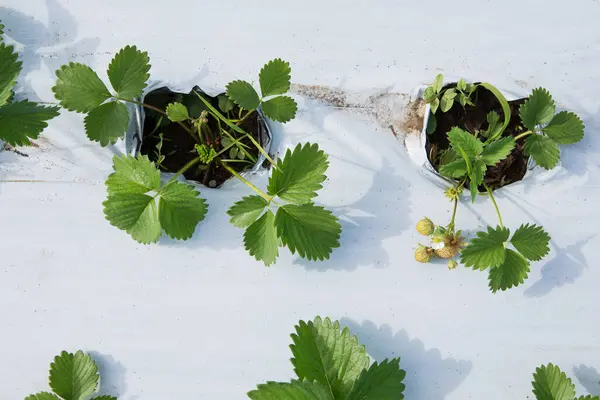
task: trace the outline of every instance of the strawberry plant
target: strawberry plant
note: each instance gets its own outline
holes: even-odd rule
[[[419,245],[415,252],[415,260],[426,263],[435,257],[449,259],[448,266],[452,270],[458,264],[452,259],[460,253],[460,262],[467,267],[488,272],[490,291],[505,290],[523,283],[529,272],[531,262],[541,260],[548,254],[550,237],[543,228],[534,224],[521,224],[513,233],[505,226],[491,186],[490,170],[501,171],[502,179],[498,186],[502,186],[510,164],[522,153],[525,166],[529,155],[541,168],[550,169],[556,166],[559,160],[558,144],[570,144],[580,141],[583,137],[584,126],[579,117],[570,112],[564,111],[557,113],[554,101],[546,89],[535,89],[529,97],[521,103],[516,116],[511,111],[515,104],[510,105],[500,91],[490,84],[482,83],[476,85],[476,92],[481,88],[493,93],[504,115],[503,122],[496,110],[488,111],[486,128],[469,130],[466,122],[463,127],[453,126],[443,137],[450,145],[445,149],[436,152],[432,144],[430,160],[434,161],[440,174],[451,182],[452,186],[445,190],[445,195],[454,204],[451,220],[447,226],[435,226],[427,217],[417,224],[417,231],[425,236],[429,236],[434,244],[430,246]],[[457,208],[464,188],[469,188],[471,201],[481,194],[489,197],[497,213],[498,225],[476,233],[476,237],[467,243],[455,223]],[[467,120],[468,114],[460,110],[462,121]],[[511,123],[511,135],[505,132]],[[433,87],[439,86],[442,82],[436,82]],[[473,107],[466,103],[466,108]],[[517,116],[518,123],[513,123]]]
[[[49,385],[53,392],[41,392],[27,396],[24,400],[117,400],[116,397],[109,395],[93,395],[97,392],[99,379],[98,369],[95,363],[90,356],[78,350],[75,354],[64,351],[59,354],[50,365],[49,380]]]
[[[248,392],[248,398],[255,400],[294,399],[329,400],[356,400],[363,399],[396,400],[404,398],[403,393],[405,387],[402,382],[406,374],[399,366],[400,358],[371,363],[364,346],[360,345],[356,336],[352,336],[348,328],[341,329],[339,322],[333,322],[328,318],[323,319],[316,317],[314,321],[305,322],[301,320],[295,328],[296,332],[291,335],[293,343],[290,347],[293,355],[292,362],[297,378],[288,382],[269,382],[257,385],[257,389]]]
[[[17,146],[30,145],[32,139],[36,139],[47,126],[47,121],[59,115],[59,108],[45,106],[25,100],[19,101],[13,101],[14,92],[13,91],[22,68],[22,63],[18,60],[18,56],[13,46],[5,44],[2,39],[4,25],[0,24],[0,140],[11,146]]]
[[[533,392],[537,400],[600,400],[600,396],[584,395],[576,396],[575,386],[565,373],[561,371],[559,367],[549,363],[549,364],[538,367],[533,375]]]
[[[161,179],[160,167],[169,155],[162,152],[163,142],[172,139],[160,131],[161,119],[157,122],[160,144],[153,151],[154,162],[146,155],[113,157],[113,172],[106,181],[108,196],[103,204],[105,217],[114,226],[125,231],[140,243],[156,243],[163,232],[172,238],[185,240],[191,238],[197,226],[205,217],[208,207],[193,185],[181,182],[177,178],[192,168],[217,165],[247,185],[256,195],[244,197],[228,210],[232,225],[245,229],[244,244],[250,254],[267,265],[274,263],[282,246],[287,246],[292,252],[310,260],[322,260],[328,258],[333,249],[339,246],[341,227],[336,217],[329,211],[313,203],[328,168],[328,156],[314,144],[299,145],[276,162],[253,136],[243,128],[243,122],[260,110],[268,117],[284,123],[295,117],[297,103],[285,94],[290,88],[290,68],[288,63],[278,59],[272,60],[262,68],[259,75],[260,95],[249,82],[236,80],[228,84],[225,95],[219,96],[217,105],[202,93],[191,91],[187,103],[174,101],[162,109],[139,100],[147,83],[150,68],[148,55],[129,45],[116,54],[108,68],[107,74],[113,89],[112,93],[89,66],[77,63],[62,66],[57,72],[57,81],[52,90],[63,108],[85,114],[85,129],[88,137],[104,146],[114,143],[124,136],[130,116],[126,103],[132,103],[158,114],[162,120],[178,125],[194,140],[193,155],[165,184]],[[262,154],[273,168],[266,190],[261,190],[241,175],[236,163],[256,163],[251,148]]]

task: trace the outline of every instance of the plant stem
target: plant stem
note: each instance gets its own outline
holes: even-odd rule
[[[448,224],[448,229],[454,232],[455,222],[455,218],[457,210],[458,201],[457,197],[454,201],[454,204],[452,217],[449,226]]]
[[[260,190],[260,189],[244,178],[233,169],[224,162],[225,161],[220,160],[220,161],[224,168],[225,168],[237,178],[247,185],[248,186],[255,192],[258,194],[270,203],[272,202],[273,203],[279,206],[279,204],[273,200],[273,197],[272,197]]]
[[[518,135],[515,137],[515,141],[519,139],[524,137],[533,133],[534,132],[530,130],[528,131],[527,131]]]
[[[504,228],[504,227],[501,215],[497,204],[493,195],[492,191],[486,183],[483,183],[483,184],[491,199],[497,213],[497,214],[499,221],[501,227]]]
[[[240,126],[243,121],[252,114],[255,110],[248,110],[248,111],[242,118],[237,121],[236,125],[239,126]]]
[[[159,108],[152,105],[136,101],[135,100],[118,97],[114,96],[115,99],[136,104],[143,107],[150,109],[159,113],[167,117],[167,113]],[[178,124],[191,135],[194,139],[194,140],[198,142],[198,138],[195,136],[193,131],[186,125],[180,121],[179,120]]]
[[[196,157],[185,165],[178,171],[176,173],[167,183],[167,184],[173,181],[192,167],[201,161],[199,157]]]
[[[276,165],[274,161],[259,143],[248,133],[237,125],[234,124],[226,118],[217,110],[206,100],[200,94],[196,93],[196,94],[209,110],[234,131],[241,134],[246,135],[249,139],[265,157],[272,165],[276,169]]]

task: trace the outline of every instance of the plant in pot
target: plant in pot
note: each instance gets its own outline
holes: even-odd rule
[[[294,358],[291,359],[297,379],[289,382],[269,382],[258,385],[256,389],[249,392],[248,397],[254,400],[296,399],[333,400],[359,400],[363,399],[396,400],[404,398],[403,393],[405,386],[402,382],[406,374],[400,367],[400,358],[371,363],[365,347],[359,344],[357,336],[352,336],[348,328],[341,328],[338,321],[333,322],[328,318],[315,317],[314,321],[300,321],[295,328],[296,333],[291,335],[293,343],[290,347]]]
[[[14,88],[23,65],[18,59],[18,55],[15,51],[14,46],[5,44],[2,40],[4,25],[0,24],[0,142],[4,142],[7,147],[30,145],[32,139],[36,139],[47,126],[47,121],[59,115],[59,107],[47,106],[25,100],[14,101]]]
[[[78,350],[75,354],[63,351],[58,355],[50,365],[49,378],[49,385],[53,392],[41,392],[27,396],[24,400],[114,400],[118,399],[110,395],[97,395],[93,396],[97,391],[100,377],[97,366],[90,356]]]
[[[57,70],[57,81],[53,91],[61,106],[69,110],[86,114],[84,121],[87,136],[104,147],[125,136],[131,113],[126,104],[142,107],[148,112],[140,154],[113,157],[113,172],[106,181],[108,195],[104,204],[104,214],[111,224],[127,232],[140,243],[157,242],[163,231],[172,238],[185,240],[191,238],[199,222],[205,218],[208,206],[193,185],[177,180],[182,175],[213,187],[232,176],[246,184],[256,194],[244,197],[231,206],[228,212],[232,224],[244,229],[244,246],[251,255],[269,265],[275,262],[281,246],[287,246],[292,252],[310,260],[324,260],[338,246],[341,228],[337,218],[329,210],[313,204],[328,169],[328,156],[315,144],[299,144],[276,162],[261,145],[258,130],[262,122],[261,111],[266,117],[284,123],[295,117],[297,103],[285,94],[290,88],[290,66],[279,58],[268,62],[259,73],[260,95],[249,82],[238,80],[229,83],[225,94],[212,98],[196,88],[189,93],[161,92],[152,104],[140,99],[147,84],[150,67],[148,54],[129,45],[118,52],[109,65],[107,73],[114,92],[110,91],[90,66],[71,62]],[[270,164],[272,171],[266,190],[258,188],[241,174],[257,162],[260,154]],[[161,180],[161,170],[175,173],[164,184]]]
[[[450,224],[438,226],[426,217],[417,224],[417,231],[431,238],[433,244],[429,246],[419,245],[415,253],[416,261],[427,262],[436,257],[448,259],[448,267],[453,270],[458,264],[453,258],[460,254],[460,263],[477,270],[488,270],[489,286],[492,291],[505,290],[523,283],[529,272],[530,262],[542,260],[548,253],[550,237],[541,226],[524,223],[511,234],[509,229],[504,226],[501,214],[493,193],[496,189],[523,178],[527,170],[530,156],[538,166],[550,170],[557,165],[560,158],[559,144],[571,144],[580,141],[585,133],[583,123],[576,114],[566,111],[556,112],[555,103],[548,91],[542,88],[534,89],[528,98],[508,101],[496,87],[487,83],[467,84],[462,78],[458,83],[443,86],[443,77],[438,75],[433,84],[424,91],[424,101],[431,106],[427,126],[427,154],[432,166],[452,184],[445,191],[445,195],[454,205]],[[456,227],[456,214],[462,191],[468,187],[472,201],[479,195],[488,196],[497,212],[498,225],[476,233],[476,237],[468,243]]]

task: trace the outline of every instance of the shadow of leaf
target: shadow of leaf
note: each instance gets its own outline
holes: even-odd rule
[[[443,358],[440,351],[434,348],[426,349],[423,342],[415,338],[411,339],[405,330],[393,333],[389,324],[378,327],[371,321],[364,321],[361,325],[349,319],[343,319],[339,322],[344,326],[348,326],[352,333],[358,335],[360,343],[365,345],[368,353],[374,360],[379,361],[388,358],[400,357],[400,367],[406,371],[406,377],[404,381],[406,388],[404,395],[406,399],[415,400],[442,400],[459,386],[472,369],[472,362],[450,358]]]
[[[582,364],[578,367],[574,367],[573,371],[580,383],[590,395],[596,396],[600,396],[600,373],[594,368]]]

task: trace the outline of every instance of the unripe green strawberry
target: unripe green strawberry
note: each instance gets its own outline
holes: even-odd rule
[[[415,260],[422,263],[426,263],[430,261],[434,256],[434,251],[432,248],[421,245],[419,245],[419,246],[415,251]]]
[[[451,258],[448,262],[448,269],[451,270],[456,269],[457,267],[457,262],[452,259]]]
[[[417,223],[416,228],[416,229],[420,234],[425,236],[429,236],[433,234],[435,229],[435,226],[431,220],[425,217]]]

